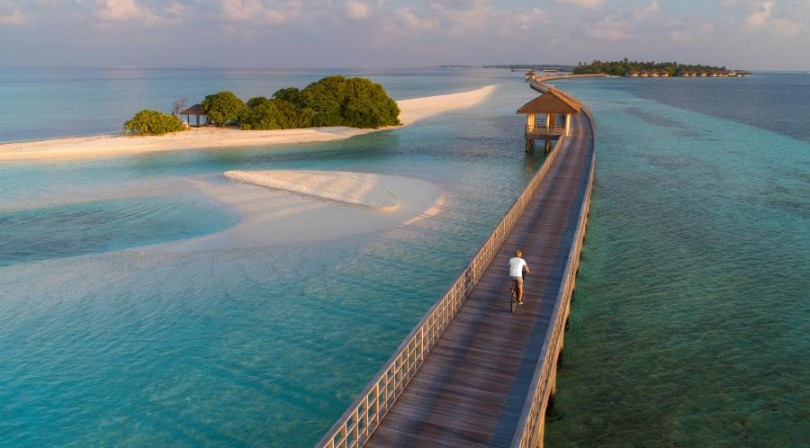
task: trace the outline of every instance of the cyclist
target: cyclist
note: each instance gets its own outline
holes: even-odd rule
[[[518,292],[518,304],[523,304],[523,272],[530,273],[529,267],[525,260],[522,258],[523,254],[522,250],[518,249],[515,252],[515,256],[509,260],[509,274],[514,283],[514,288],[516,288]]]

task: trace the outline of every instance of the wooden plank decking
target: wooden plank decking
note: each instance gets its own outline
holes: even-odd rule
[[[440,447],[509,446],[513,438],[541,350],[574,236],[579,211],[584,199],[595,141],[586,114],[581,114],[575,119],[571,135],[558,150],[563,151],[537,192],[533,201],[499,251],[491,265],[422,367],[366,445],[372,447]],[[525,280],[525,303],[515,314],[509,313],[507,262],[516,248],[521,248],[532,271]]]

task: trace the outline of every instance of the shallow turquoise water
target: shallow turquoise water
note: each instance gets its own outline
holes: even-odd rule
[[[406,128],[328,144],[158,154],[74,163],[0,165],[0,233],[5,238],[0,280],[0,446],[311,446],[331,425],[435,300],[444,292],[543,160],[523,155],[522,121],[513,111],[533,96],[517,74],[494,71],[434,73],[417,70],[374,74],[399,98],[445,93],[497,82],[497,95],[478,108],[447,114]],[[805,446],[808,435],[808,279],[810,268],[810,128],[793,125],[787,133],[775,118],[784,107],[796,117],[810,116],[803,98],[808,81],[796,74],[759,74],[748,80],[661,80],[656,85],[616,79],[556,83],[585,101],[597,115],[597,181],[554,413],[546,433],[548,446]],[[447,199],[444,213],[409,226],[332,241],[191,251],[173,250],[172,244],[232,226],[239,216],[201,196],[187,181],[229,170],[271,168],[354,170],[417,177],[438,184]],[[100,83],[112,92],[125,85],[146,103],[170,106],[181,86],[192,96],[226,85],[246,97],[323,75],[319,73],[288,73],[277,79],[265,72],[129,73],[98,77],[62,71],[65,85],[84,91]],[[121,120],[100,104],[88,121],[66,127],[86,133],[114,131]],[[0,141],[49,137],[40,121],[0,137]],[[52,232],[50,244],[32,248],[37,235]],[[757,113],[743,108],[749,93]],[[52,73],[42,82],[59,84]],[[153,251],[155,242],[170,250]],[[735,107],[716,107],[725,100]]]
[[[732,121],[722,115],[741,116],[738,110],[722,113],[702,107],[698,100],[678,99],[680,109],[634,95],[640,88],[647,97],[653,96],[652,87],[615,84],[607,80],[564,85],[593,109],[598,129],[597,176],[589,226],[559,381],[556,406],[547,430],[548,447],[690,446],[807,446],[810,387],[806,381],[810,366],[810,276],[810,143],[805,130],[795,130],[796,138]],[[769,108],[756,111],[762,117],[774,117],[784,99],[775,98]],[[715,89],[740,89],[741,84],[715,84]],[[708,92],[700,87],[704,102],[719,101]],[[809,106],[790,103],[807,117]],[[768,79],[780,91],[780,74]],[[690,106],[716,116],[686,110]],[[689,89],[677,85],[682,95]]]
[[[334,143],[146,155],[70,163],[0,165],[0,233],[15,236],[7,245],[23,255],[7,256],[0,270],[0,405],[0,446],[311,446],[325,433],[428,309],[447,289],[542,162],[542,156],[524,156],[521,119],[513,111],[533,96],[519,75],[493,70],[489,80],[461,78],[452,85],[499,83],[497,94],[478,107],[444,115],[395,131],[386,131]],[[226,170],[271,168],[363,171],[414,177],[436,183],[445,198],[443,213],[411,225],[341,239],[304,243],[186,250],[177,242],[213,233],[240,220],[232,211],[204,198],[189,184],[196,179],[209,179]],[[445,78],[409,80],[405,73],[398,82],[427,96],[449,91]]]

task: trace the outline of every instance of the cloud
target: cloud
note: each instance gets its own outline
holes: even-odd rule
[[[221,0],[218,18],[221,18],[227,21],[244,22],[260,22],[278,24],[293,21],[301,16],[302,8],[302,0],[280,1],[271,1],[269,5],[260,0]]]
[[[605,0],[553,0],[557,3],[562,4],[567,4],[584,7],[591,8],[596,8],[602,6],[605,2]]]
[[[111,21],[125,21],[141,19],[144,15],[144,10],[143,10],[135,4],[134,0],[101,0],[100,3],[101,9],[96,12],[96,16],[102,20]]]
[[[746,21],[747,26],[751,29],[755,29],[756,30],[764,28],[772,13],[775,1],[769,0],[762,3],[758,9],[758,10],[751,13],[747,16]]]
[[[645,20],[650,18],[656,15],[660,9],[659,5],[657,0],[653,0],[652,2],[647,5],[634,8],[633,15],[636,20]]]
[[[671,41],[685,43],[692,42],[713,32],[715,28],[714,24],[707,22],[703,22],[694,27],[691,27],[683,23],[675,24],[676,27],[681,27],[670,31],[669,36]]]
[[[0,24],[7,25],[24,25],[26,22],[25,17],[19,9],[16,9],[8,13],[0,16]]]
[[[180,17],[186,15],[190,10],[189,6],[183,4],[178,2],[173,2],[168,5],[166,9],[171,15]]]
[[[624,40],[632,38],[633,36],[630,31],[631,29],[631,24],[629,21],[617,19],[616,17],[610,16],[591,27],[588,33],[590,36],[598,39],[611,40]]]
[[[746,26],[749,31],[767,31],[778,38],[785,39],[793,39],[798,37],[804,25],[799,21],[775,17],[774,16],[775,1],[771,0],[767,0],[757,5],[756,10],[749,13],[746,19]]]
[[[437,28],[438,24],[434,18],[422,18],[409,9],[397,9],[395,16],[398,23],[404,27],[408,31],[415,32],[428,31]]]
[[[362,20],[366,19],[370,16],[371,12],[371,6],[365,3],[355,0],[351,0],[346,3],[346,13],[348,18],[358,20]]]
[[[220,12],[223,19],[231,21],[250,21],[261,15],[264,11],[264,6],[259,0],[222,0],[220,3]]]
[[[528,30],[532,28],[539,23],[547,23],[549,20],[549,15],[544,11],[538,8],[534,8],[528,13],[522,13],[516,16],[514,20],[522,31]]]
[[[800,22],[784,19],[773,19],[772,22],[775,33],[780,37],[784,39],[792,39],[798,37],[799,34],[803,26]]]
[[[705,22],[700,24],[698,28],[699,28],[700,32],[707,34],[713,32],[715,29],[715,25],[711,23]]]
[[[669,33],[670,40],[677,42],[691,42],[695,40],[695,37],[691,31],[687,30],[679,29],[681,30],[674,30]]]
[[[495,17],[498,12],[491,7],[488,0],[471,0],[469,1],[453,1],[441,3],[435,2],[430,4],[431,10],[431,16],[441,18],[443,24],[450,34],[456,36],[466,35],[501,21]]]
[[[152,26],[170,23],[171,21],[156,14],[148,8],[139,5],[133,0],[99,0],[98,4],[101,8],[95,11],[95,16],[105,22],[140,22],[148,26]]]

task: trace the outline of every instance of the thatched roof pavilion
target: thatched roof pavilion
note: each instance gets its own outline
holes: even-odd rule
[[[558,90],[552,89],[531,101],[527,103],[517,110],[517,114],[558,114],[562,115],[571,114],[579,114],[580,110],[579,103],[571,99]]]
[[[207,124],[207,115],[203,111],[200,104],[196,104],[184,110],[179,112],[178,115],[186,115],[187,119],[185,120],[190,124],[190,116],[194,115],[196,118],[196,126],[200,126],[200,116],[205,116],[206,118],[203,124]]]
[[[561,91],[551,88],[540,96],[527,103],[517,110],[516,114],[527,114],[527,120],[525,136],[527,152],[534,150],[534,139],[544,139],[546,143],[546,149],[550,149],[550,139],[570,135],[571,115],[579,115],[581,108],[579,102],[569,97]],[[537,115],[545,115],[545,120],[537,120]],[[559,123],[558,116],[564,117],[564,123]]]

